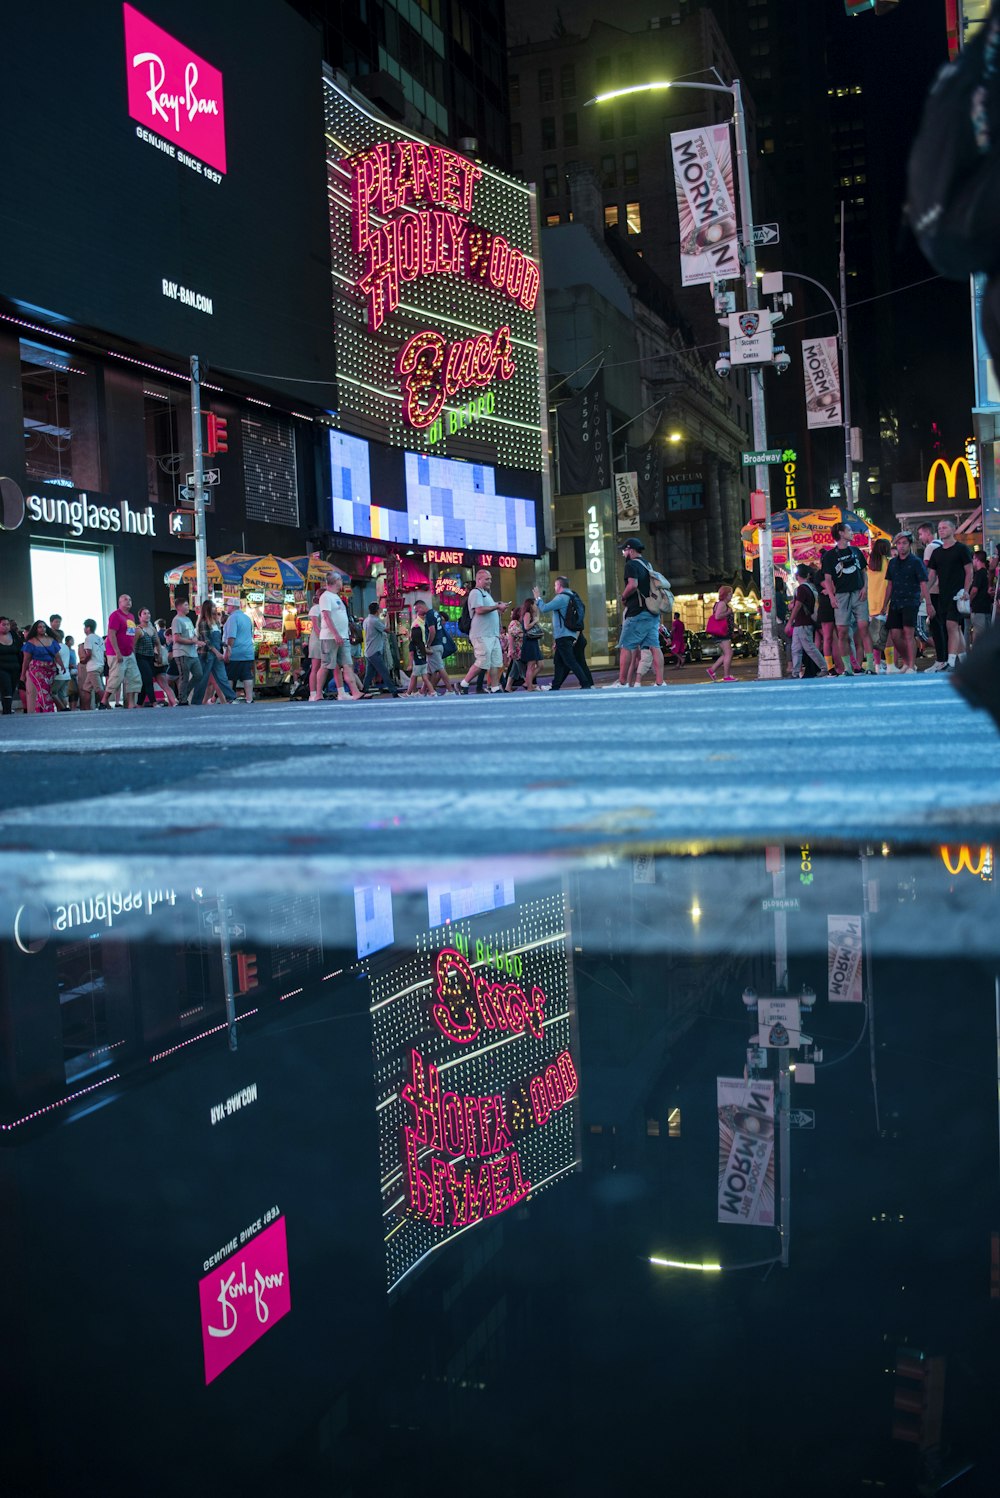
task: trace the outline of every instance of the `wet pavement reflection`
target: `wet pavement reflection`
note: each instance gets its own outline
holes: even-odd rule
[[[111,859],[5,860],[0,868],[0,1117],[6,1217],[4,1406],[11,1418],[4,1491],[31,1494],[417,1493],[696,1494],[997,1493],[1000,1242],[998,1091],[1000,932],[992,845],[864,846],[683,847],[572,860],[426,866],[419,880],[351,883],[336,863]]]

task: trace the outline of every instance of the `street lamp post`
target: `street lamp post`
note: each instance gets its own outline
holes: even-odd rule
[[[841,304],[839,308],[831,292],[819,281],[802,273],[783,270],[782,275],[807,282],[822,292],[829,301],[837,321],[837,339],[841,354],[842,372],[842,405],[843,411],[845,508],[853,508],[853,462],[851,444],[851,419],[848,350],[848,333],[846,315],[846,284],[843,274],[843,250],[841,264]]]
[[[747,309],[753,311],[759,308],[748,149],[741,85],[737,78],[731,84],[660,80],[607,92],[585,101],[588,106],[639,93],[679,89],[728,94],[733,101],[733,124],[736,141],[738,194],[738,231],[740,237]],[[782,670],[778,644],[774,631],[774,574],[768,471],[767,465],[755,465],[755,488],[765,495],[764,516],[759,529],[759,555],[764,625],[758,659],[758,677],[763,678],[781,677]],[[751,405],[754,447],[759,453],[767,449],[767,435],[762,366],[755,366],[750,371]]]

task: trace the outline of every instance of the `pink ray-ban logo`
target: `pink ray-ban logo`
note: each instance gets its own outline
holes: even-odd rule
[[[222,73],[158,27],[130,5],[123,5],[129,116],[220,172],[226,173],[226,157]]]
[[[218,1265],[199,1282],[199,1292],[206,1384],[210,1383],[289,1312],[291,1308],[285,1221],[283,1215]]]

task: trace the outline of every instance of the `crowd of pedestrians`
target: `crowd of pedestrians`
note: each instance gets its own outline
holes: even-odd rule
[[[951,519],[940,520],[935,531],[927,524],[873,545],[869,559],[854,545],[849,525],[839,525],[819,567],[797,566],[792,594],[776,600],[789,642],[792,677],[914,672],[926,640],[936,651],[931,672],[953,671],[992,619],[998,566],[959,542]],[[491,596],[492,572],[480,568],[458,627],[471,644],[473,660],[462,678],[449,677],[447,663],[457,647],[444,615],[423,600],[415,602],[409,637],[409,676],[402,670],[397,633],[388,627],[377,603],[370,603],[363,626],[353,619],[337,576],[315,591],[301,688],[295,694],[317,703],[331,691],[342,700],[361,700],[383,690],[393,698],[560,689],[571,676],[583,691],[596,685],[586,657],[585,604],[563,574],[555,577],[550,599],[537,587],[517,606]],[[79,647],[56,613],[21,630],[14,619],[0,616],[0,703],[7,716],[19,698],[27,713],[206,704],[249,705],[254,701],[255,655],[252,623],[237,598],[227,598],[224,614],[208,599],[193,617],[187,599],[178,599],[172,620],[153,619],[147,607],[134,612],[131,597],[123,592],[102,636],[94,619],[85,619]],[[652,671],[657,688],[664,686],[664,662],[684,663],[687,635],[679,613],[668,626],[669,584],[645,561],[643,541],[630,537],[621,546],[624,563],[619,674],[609,687],[631,688]],[[717,640],[720,658],[706,671],[711,681],[733,682],[733,589],[723,586],[706,622],[706,633]],[[552,628],[553,673],[550,684],[540,681],[545,620]]]

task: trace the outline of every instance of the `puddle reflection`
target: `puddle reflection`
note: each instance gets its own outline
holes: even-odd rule
[[[572,864],[429,866],[417,878],[351,881],[337,864],[202,862],[198,886],[171,866],[102,859],[0,869],[0,1118],[10,1229],[3,1244],[5,1283],[16,1286],[4,1383],[14,1431],[9,1492],[78,1491],[81,1450],[114,1452],[95,1490],[107,1494],[255,1491],[436,1493],[457,1481],[487,1495],[511,1489],[622,1493],[667,1483],[679,1495],[741,1490],[745,1494],[841,1494],[867,1484],[904,1494],[964,1471],[955,1493],[996,1492],[998,1378],[989,1301],[1000,1296],[997,1103],[998,935],[992,847],[901,849],[879,844],[606,855]]]

